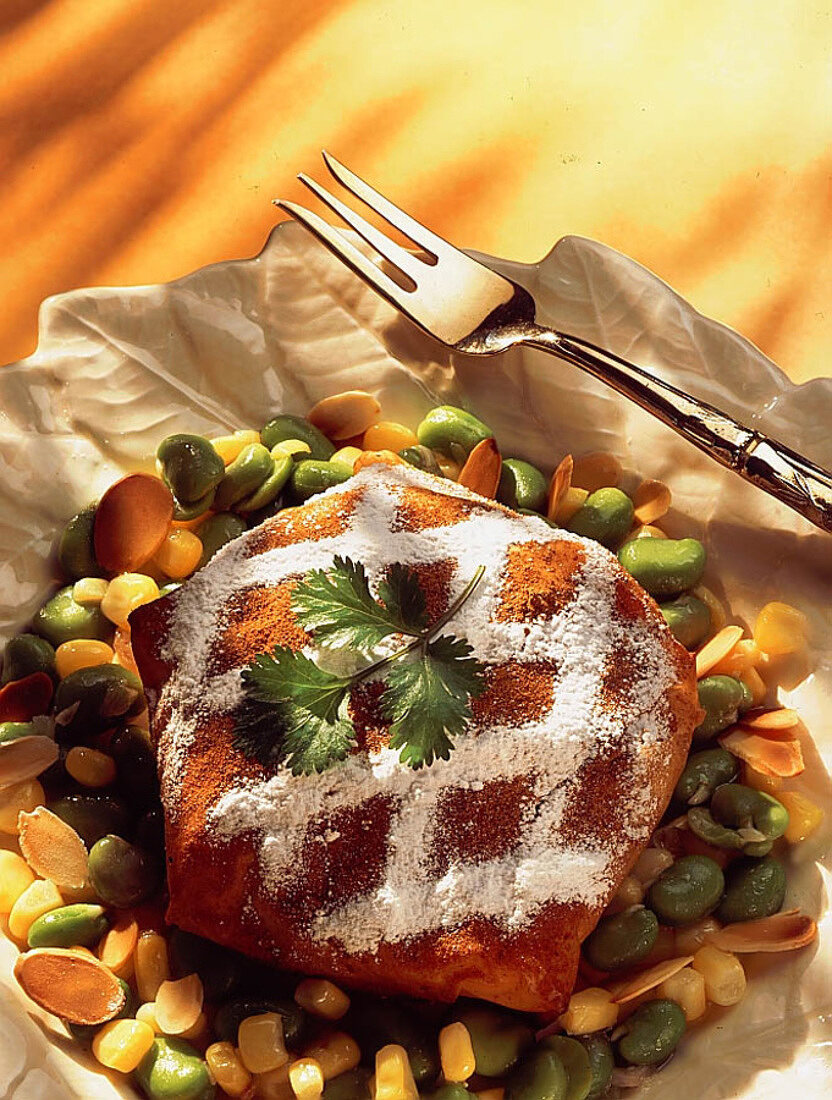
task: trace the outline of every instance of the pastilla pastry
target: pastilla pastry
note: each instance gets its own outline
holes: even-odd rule
[[[604,548],[409,467],[375,465],[296,509],[285,510],[227,546],[181,589],[131,615],[134,652],[151,705],[162,782],[172,923],[285,968],[333,977],[351,986],[450,1000],[465,994],[527,1011],[562,1011],[574,984],[581,945],[647,841],[670,799],[700,714],[691,655],[674,640],[656,606]],[[416,570],[431,618],[440,617],[481,566],[485,574],[446,628],[467,641],[484,671],[484,690],[471,700],[472,718],[447,758],[414,769],[392,748],[380,701],[385,669],[354,688],[348,703],[356,741],[345,759],[319,773],[295,775],[287,765],[265,766],[235,746],[235,725],[244,702],[240,670],[277,645],[315,654],[316,640],[303,630],[292,607],[292,592],[309,569],[328,570],[337,557],[362,563],[374,592],[396,562]]]

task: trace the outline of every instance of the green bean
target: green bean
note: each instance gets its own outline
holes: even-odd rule
[[[1,685],[20,679],[38,672],[44,672],[56,679],[55,661],[55,649],[49,642],[35,634],[24,633],[12,637],[5,645],[3,655]]]
[[[789,824],[789,815],[785,806],[769,794],[735,783],[726,783],[715,790],[711,803],[711,813],[718,822],[729,827],[739,829],[754,829],[763,835],[758,840],[775,840],[784,834]]]
[[[485,424],[472,414],[460,408],[448,404],[432,409],[418,426],[416,433],[420,444],[449,457],[457,462],[464,462],[471,450],[481,441],[492,437],[493,433]]]
[[[656,1065],[664,1061],[674,1050],[686,1029],[686,1020],[682,1009],[672,1000],[660,999],[641,1004],[622,1026],[626,1029],[618,1044],[618,1052],[624,1060],[633,1065]]]
[[[56,647],[67,641],[79,639],[109,640],[113,632],[113,626],[102,613],[98,606],[87,606],[76,603],[72,596],[73,586],[67,586],[56,593],[36,614],[33,621],[33,630]]]
[[[203,544],[203,551],[199,564],[199,568],[205,565],[220,548],[240,536],[246,529],[246,524],[240,517],[228,512],[221,512],[210,517],[198,528],[197,534]]]
[[[176,977],[183,977],[196,972],[202,981],[205,998],[213,1003],[227,999],[239,984],[241,976],[241,965],[239,956],[234,952],[199,936],[174,927],[169,938],[169,949],[171,962]]]
[[[696,648],[703,642],[711,628],[711,617],[709,607],[696,597],[688,594],[678,597],[674,600],[660,605],[660,610],[672,633],[681,644],[690,649]]]
[[[303,1037],[307,1023],[305,1011],[289,998],[246,996],[241,995],[228,1000],[218,1008],[214,1021],[214,1029],[220,1039],[236,1044],[239,1024],[249,1016],[272,1012],[279,1014],[282,1018],[284,1037],[286,1045],[292,1048],[297,1046]]]
[[[786,878],[782,864],[774,857],[769,855],[762,858],[745,858],[737,861],[728,869],[726,891],[717,912],[718,919],[725,923],[758,919],[772,915],[780,910],[785,896]]]
[[[371,1100],[370,1081],[372,1074],[369,1069],[360,1066],[352,1070],[332,1078],[326,1083],[321,1100]],[[470,1100],[470,1094],[466,1093],[466,1099]]]
[[[245,446],[234,460],[225,470],[224,476],[217,489],[214,502],[216,509],[223,511],[231,508],[247,497],[253,495],[271,476],[274,471],[275,463],[268,449],[260,443],[253,443]]]
[[[598,1034],[582,1035],[579,1040],[587,1051],[592,1075],[591,1087],[586,1100],[599,1100],[609,1087],[614,1067],[614,1057],[612,1047],[606,1038]]]
[[[743,697],[742,685],[734,677],[723,675],[711,675],[699,680],[697,686],[699,703],[706,712],[706,716],[694,732],[694,738],[699,741],[708,740],[738,720],[738,709]]]
[[[109,833],[124,834],[131,828],[131,814],[124,802],[113,794],[98,791],[89,793],[71,792],[47,803],[47,808],[72,827],[81,837],[87,848],[91,848],[96,842]]]
[[[716,748],[702,750],[690,756],[674,791],[675,797],[686,804],[694,806],[707,802],[719,785],[728,783],[736,776],[738,768],[736,759],[726,749]]]
[[[0,743],[4,743],[35,735],[37,731],[32,722],[2,722],[0,725]]]
[[[117,721],[132,717],[141,712],[146,706],[141,682],[133,672],[119,665],[109,664],[79,669],[65,677],[58,685],[53,702],[59,736],[69,740],[92,736],[113,726]]]
[[[70,519],[63,531],[58,546],[58,560],[62,571],[66,578],[73,581],[88,577],[100,577],[105,574],[95,559],[93,535],[96,509],[97,505],[93,502]]]
[[[654,913],[642,906],[635,906],[609,917],[602,919],[584,943],[583,950],[588,961],[598,970],[611,971],[631,966],[648,955],[655,943],[658,935],[658,922]]]
[[[638,538],[625,543],[618,552],[619,561],[638,583],[657,599],[670,599],[695,586],[700,580],[704,572],[706,560],[705,549],[698,540],[690,538],[679,540],[651,538]]]
[[[198,518],[206,513],[213,506],[216,494],[216,489],[212,489],[194,502],[187,503],[180,501],[174,494],[174,507],[173,518],[178,521],[190,521]]]
[[[651,887],[648,896],[648,903],[663,923],[673,925],[685,924],[697,920],[711,912],[718,904],[724,890],[724,877],[721,869],[715,861],[704,855],[688,855],[681,858],[663,872]]]
[[[28,947],[34,948],[86,946],[91,947],[97,943],[107,929],[109,923],[103,907],[95,904],[74,904],[57,908],[36,918],[31,925],[28,934]]]
[[[274,468],[271,474],[253,493],[239,501],[235,506],[237,511],[244,514],[257,512],[274,502],[288,481],[294,466],[294,459],[288,455],[273,455]]]
[[[547,497],[548,483],[541,471],[529,463],[518,459],[509,458],[503,460],[497,494],[497,499],[512,509],[526,509],[536,512],[545,509]]]
[[[593,1083],[593,1074],[588,1053],[583,1044],[572,1038],[559,1035],[552,1035],[542,1040],[540,1046],[555,1052],[561,1060],[567,1075],[567,1088],[564,1100],[586,1100]]]
[[[455,1019],[463,1023],[469,1032],[476,1061],[476,1073],[490,1077],[502,1076],[514,1067],[522,1054],[532,1045],[533,1033],[530,1027],[514,1014],[494,1008],[473,1006],[455,1014]]]
[[[702,806],[697,806],[688,811],[687,820],[690,830],[703,841],[713,846],[728,850],[741,851],[744,847],[743,839],[736,830],[727,828],[715,820],[709,810]]]
[[[312,496],[349,479],[354,472],[346,463],[311,460],[303,460],[295,464],[291,477],[291,488],[293,497],[300,502],[304,502]]]
[[[566,525],[567,529],[582,536],[590,538],[609,548],[614,548],[624,539],[632,526],[634,510],[632,500],[617,487],[605,487],[597,490],[589,495],[582,505]]]
[[[308,444],[310,448],[310,458],[322,461],[328,461],[335,452],[335,447],[323,433],[303,417],[287,414],[281,414],[267,423],[261,431],[261,441],[270,450],[278,443],[291,439],[298,439]]]
[[[425,1095],[425,1100],[470,1100],[471,1094],[464,1084],[453,1082],[446,1082],[437,1089]]]
[[[162,440],[157,450],[157,457],[162,469],[162,477],[177,500],[186,504],[192,504],[205,497],[219,486],[225,474],[225,467],[222,459],[208,440],[202,436],[185,433],[177,433]]]
[[[555,1052],[538,1046],[531,1051],[515,1069],[506,1082],[504,1100],[567,1100],[568,1079],[565,1067]]]
[[[115,908],[130,908],[145,900],[155,892],[159,885],[159,869],[155,862],[141,849],[118,836],[109,834],[96,842],[89,854],[89,875],[90,881],[97,894],[106,904]]]
[[[427,447],[420,445],[403,448],[399,454],[407,463],[425,472],[438,476],[442,476],[441,469],[433,452]]]
[[[135,1078],[148,1100],[211,1100],[215,1095],[215,1088],[205,1063],[191,1044],[179,1039],[157,1037],[148,1053],[141,1062],[135,1072]]]

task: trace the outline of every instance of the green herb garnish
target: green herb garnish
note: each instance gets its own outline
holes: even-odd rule
[[[349,693],[354,686],[385,668],[385,686],[380,699],[381,711],[391,724],[391,747],[401,749],[400,759],[414,768],[430,765],[436,758],[448,759],[456,736],[463,733],[472,716],[471,699],[483,691],[483,668],[464,639],[440,633],[481,581],[485,567],[479,567],[459,597],[434,624],[428,625],[425,595],[416,571],[400,564],[392,565],[379,587],[379,599],[372,596],[363,564],[336,556],[331,569],[309,571],[295,589],[290,603],[299,623],[322,648],[349,648],[365,654],[390,635],[399,634],[411,639],[393,653],[371,663],[351,675],[341,676],[328,671],[314,660],[287,647],[276,647],[271,654],[260,654],[242,673],[245,697],[236,717],[234,743],[240,751],[270,767],[285,760],[295,775],[323,771],[345,758],[355,741],[355,731],[348,713]]]

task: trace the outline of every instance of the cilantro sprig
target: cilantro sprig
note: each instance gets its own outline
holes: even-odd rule
[[[369,663],[349,676],[334,674],[306,655],[281,646],[254,659],[243,671],[244,700],[236,715],[234,743],[243,753],[270,767],[285,761],[295,774],[320,773],[345,758],[355,742],[355,730],[348,712],[350,692],[358,683],[384,671],[384,687],[379,701],[383,715],[390,722],[391,748],[401,749],[400,760],[414,768],[430,765],[437,758],[448,759],[456,737],[463,733],[472,717],[471,700],[484,690],[483,670],[465,639],[440,633],[481,581],[485,568],[480,566],[458,597],[437,621],[429,625],[425,596],[416,571],[398,563],[392,566],[378,587],[378,599],[372,595],[363,564],[336,556],[330,569],[309,571],[293,591],[291,605],[299,623],[322,649],[351,648],[364,656],[392,634],[410,639],[389,655]]]

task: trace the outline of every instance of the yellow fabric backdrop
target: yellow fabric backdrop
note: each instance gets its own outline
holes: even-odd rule
[[[81,285],[156,282],[218,259],[255,253],[278,216],[269,201],[276,196],[306,200],[294,172],[322,173],[317,151],[324,145],[454,242],[524,260],[538,259],[565,232],[600,238],[650,266],[703,310],[740,329],[799,380],[830,372],[832,260],[832,7],[798,0],[524,0],[0,0],[0,301],[0,363],[34,348],[37,304],[48,294]]]

